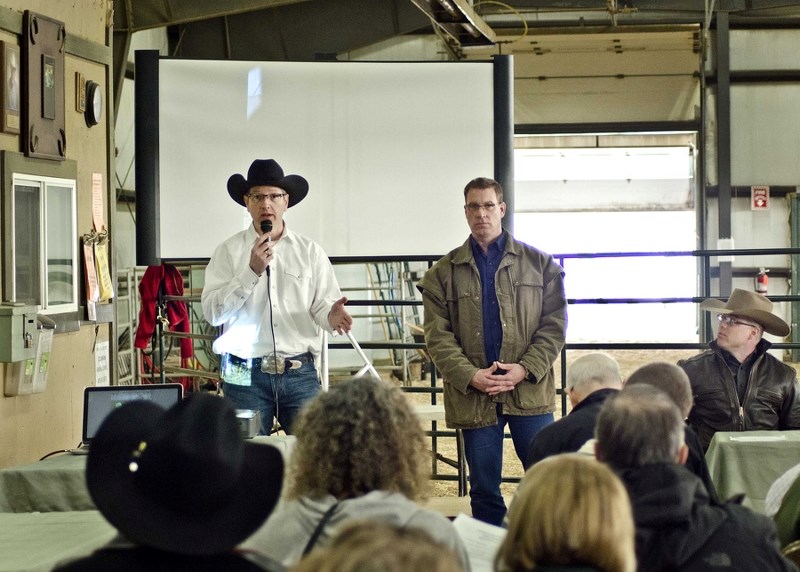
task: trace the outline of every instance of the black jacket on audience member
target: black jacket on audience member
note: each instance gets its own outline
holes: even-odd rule
[[[570,414],[554,423],[540,430],[533,439],[529,447],[526,469],[544,458],[562,453],[578,451],[586,442],[594,437],[595,424],[601,408],[607,399],[617,393],[616,389],[607,388],[598,390],[590,394],[574,407]],[[694,430],[687,423],[685,434],[685,441],[689,451],[686,467],[700,479],[708,492],[711,499],[715,502],[718,497],[707,466],[702,446]]]
[[[719,431],[784,430],[800,430],[800,398],[797,393],[797,371],[766,352],[771,346],[770,342],[762,339],[755,350],[755,357],[750,370],[744,401],[740,403],[736,387],[736,380],[725,359],[726,350],[719,347],[716,341],[712,341],[705,352],[678,362],[689,377],[695,404],[689,414],[689,422],[696,431],[705,451],[709,446],[714,434]]]
[[[594,437],[595,423],[602,405],[608,397],[619,392],[615,389],[607,388],[594,391],[577,404],[568,415],[540,430],[533,439],[529,447],[526,468],[545,458],[562,453],[578,451],[586,442]]]
[[[685,441],[689,452],[685,467],[699,478],[702,482],[712,502],[716,503],[719,500],[712,480],[709,472],[701,442],[693,428],[687,424],[685,428]]]
[[[148,547],[136,546],[119,546],[99,549],[86,558],[55,568],[60,572],[214,572],[222,571],[229,572],[285,572],[286,568],[281,564],[273,561],[262,555],[246,554],[233,551],[221,554],[196,556],[170,553]]]
[[[625,469],[618,472],[630,494],[636,528],[636,549],[638,569],[643,572],[677,571],[686,572],[707,572],[717,570],[744,572],[785,571],[796,571],[797,567],[781,556],[774,525],[769,518],[734,503],[713,504],[700,480],[684,467],[676,464],[659,463],[636,468]]]

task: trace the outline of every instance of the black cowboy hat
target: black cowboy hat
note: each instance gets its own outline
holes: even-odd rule
[[[227,186],[228,192],[232,199],[242,206],[246,206],[244,200],[244,196],[253,186],[271,186],[280,188],[286,191],[289,195],[288,207],[291,207],[303,200],[307,194],[309,186],[307,180],[301,176],[292,174],[284,176],[284,171],[274,159],[259,159],[253,161],[248,171],[247,180],[240,174],[234,174],[228,179]]]
[[[191,555],[217,554],[230,550],[254,532],[276,506],[282,487],[284,464],[280,451],[272,446],[245,442],[240,434],[234,408],[226,399],[201,393],[190,396],[166,411],[150,401],[133,401],[122,405],[106,418],[92,443],[87,462],[87,485],[92,498],[102,515],[129,540],[137,544],[175,553]]]

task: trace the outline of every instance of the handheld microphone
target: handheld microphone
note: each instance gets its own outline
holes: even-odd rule
[[[263,234],[267,234],[268,236],[267,242],[271,242],[271,237],[269,234],[272,230],[273,225],[271,220],[262,220],[260,224],[260,228]],[[266,273],[268,277],[270,274],[270,266],[266,266]]]

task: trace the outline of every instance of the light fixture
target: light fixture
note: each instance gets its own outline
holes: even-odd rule
[[[440,5],[454,18],[458,17],[458,12],[456,8],[450,0],[438,0]]]
[[[488,46],[496,44],[496,35],[489,25],[478,15],[466,0],[411,0],[413,4],[422,10],[431,20],[437,26],[455,41],[463,47]]]

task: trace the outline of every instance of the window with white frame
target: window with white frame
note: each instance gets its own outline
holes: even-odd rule
[[[13,280],[10,288],[12,301],[39,306],[41,314],[54,314],[77,311],[78,307],[78,267],[79,263],[77,239],[76,180],[14,173],[12,177],[13,191],[13,246],[11,250],[13,273]]]

